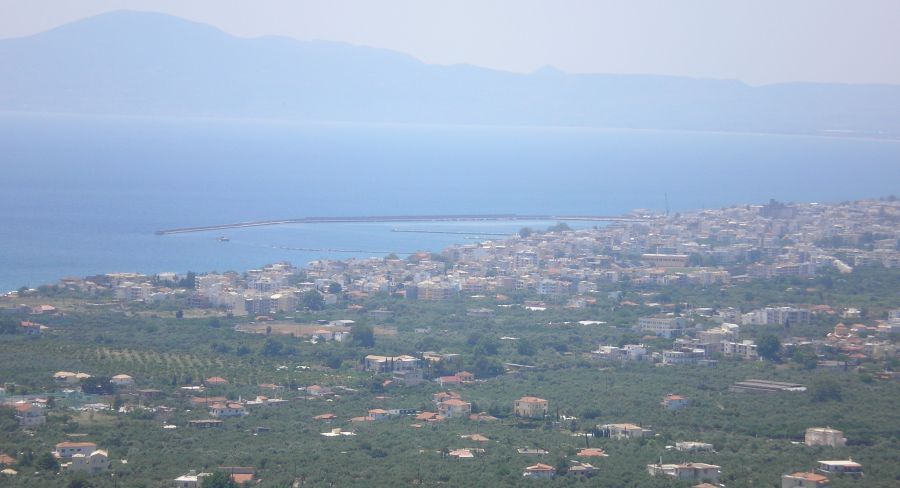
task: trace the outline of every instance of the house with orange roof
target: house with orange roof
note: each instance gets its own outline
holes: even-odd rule
[[[556,475],[556,471],[554,467],[541,463],[535,465],[526,467],[523,472],[523,477],[534,479],[548,479],[552,478]]]
[[[437,381],[441,387],[452,386],[458,386],[462,384],[462,382],[458,376],[455,375],[451,376],[443,376],[438,378]]]
[[[195,396],[190,399],[191,403],[196,406],[204,406],[213,404],[218,403],[223,403],[227,401],[227,398],[223,396],[205,397],[199,397]]]
[[[253,481],[255,473],[255,468],[251,467],[232,467],[223,466],[216,469],[218,470],[227,473],[236,484],[241,485]]]
[[[576,456],[583,457],[608,457],[604,450],[597,448],[586,448],[577,452]]]
[[[467,371],[461,371],[456,374],[456,375],[460,380],[463,383],[470,383],[475,381],[475,374]]]
[[[677,410],[685,407],[689,405],[689,400],[681,395],[673,394],[667,394],[661,404],[669,410]]]
[[[227,402],[223,403],[214,403],[209,406],[209,412],[211,416],[218,418],[237,417],[245,415],[247,413],[245,408],[242,404],[235,402]]]
[[[224,378],[215,376],[216,377],[209,377],[204,380],[204,385],[209,386],[218,386],[227,385],[228,381]]]
[[[447,455],[450,457],[454,457],[458,459],[473,459],[474,455],[472,451],[468,449],[457,449],[449,451]]]
[[[826,476],[810,472],[794,472],[796,473],[782,475],[782,488],[820,488],[828,485],[830,481]]]
[[[51,305],[47,304],[42,304],[31,308],[30,314],[51,314],[56,312],[57,308]]]
[[[471,414],[469,417],[470,420],[477,421],[495,421],[499,419],[498,418],[484,413],[478,413],[476,414]]]
[[[467,435],[463,435],[460,437],[470,440],[478,442],[488,442],[490,439],[483,435],[477,433],[475,434]]]
[[[475,380],[475,376],[473,373],[466,371],[462,371],[450,376],[444,376],[437,379],[438,383],[442,386],[458,386],[464,384],[473,383]]]
[[[43,330],[47,329],[47,327],[43,325],[36,323],[28,321],[22,321],[19,325],[21,329],[26,335],[37,336],[41,335]]]

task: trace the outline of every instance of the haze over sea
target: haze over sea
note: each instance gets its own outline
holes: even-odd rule
[[[391,233],[392,228],[513,233],[528,222],[401,224],[302,224],[164,236],[153,235],[157,229],[263,219],[320,216],[511,213],[616,215],[638,207],[663,211],[667,193],[672,211],[766,202],[770,197],[786,201],[836,201],[884,196],[900,191],[900,141],[798,136],[561,128],[379,125],[206,119],[163,119],[2,113],[0,123],[0,291],[55,282],[58,278],[116,271],[136,272],[242,270],[285,259],[299,265],[318,258],[368,257],[380,252],[439,251],[450,243],[473,242],[458,234]],[[360,250],[366,252],[302,251],[283,248]],[[217,242],[218,235],[227,235],[231,242]]]

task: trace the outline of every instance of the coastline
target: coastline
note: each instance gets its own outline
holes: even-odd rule
[[[900,143],[900,134],[879,136],[852,131],[829,129],[816,131],[776,132],[737,130],[723,130],[703,129],[581,125],[507,124],[460,124],[435,122],[375,121],[355,120],[303,119],[268,117],[240,117],[224,115],[176,114],[129,114],[94,112],[61,112],[0,110],[0,116],[61,117],[78,118],[113,119],[118,118],[137,121],[181,121],[235,123],[253,123],[321,127],[357,127],[415,128],[478,129],[509,130],[552,130],[602,132],[626,132],[641,133],[756,136],[766,136],[787,137]]]

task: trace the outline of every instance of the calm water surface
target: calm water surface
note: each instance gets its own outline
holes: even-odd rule
[[[322,257],[339,258],[440,249],[455,242],[472,242],[459,235],[394,233],[391,228],[514,233],[524,222],[409,224],[335,224],[295,225],[168,236],[153,235],[156,229],[262,219],[333,215],[516,213],[618,214],[634,208],[664,209],[666,193],[673,211],[780,199],[787,201],[838,201],[900,193],[900,142],[763,135],[541,128],[519,128],[287,123],[258,121],[187,120],[0,114],[0,290],[52,282],[63,276],[122,271],[244,270],[282,259],[301,264]],[[285,248],[360,250],[364,252],[300,251]],[[226,244],[215,240],[223,233],[232,239]]]

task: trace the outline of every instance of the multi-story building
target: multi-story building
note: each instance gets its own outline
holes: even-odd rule
[[[471,403],[455,398],[451,398],[442,401],[437,404],[438,409],[438,413],[446,418],[467,418],[471,413]]]
[[[66,472],[78,472],[94,474],[106,471],[109,467],[109,462],[108,453],[104,450],[97,449],[88,454],[74,454],[67,463],[61,463],[60,467]]]
[[[846,444],[846,438],[844,438],[842,431],[830,428],[831,427],[815,427],[813,428],[808,428],[805,433],[805,444],[808,446],[817,446],[844,447]]]
[[[450,283],[427,280],[420,282],[415,285],[415,294],[419,300],[440,301],[446,301],[458,296],[459,288]]]
[[[749,360],[754,360],[759,359],[759,357],[756,344],[750,340],[746,340],[741,342],[721,342],[721,353],[726,357],[737,357]]]
[[[548,412],[549,402],[544,399],[536,397],[529,397],[527,396],[515,401],[514,406],[514,412],[516,416],[527,418],[542,418],[546,416]]]
[[[703,463],[684,463],[682,464],[655,464],[647,465],[648,471],[651,476],[665,476],[673,479],[685,481],[706,481],[717,482],[721,472],[720,466]]]
[[[854,477],[859,477],[863,475],[862,465],[851,460],[828,460],[824,461],[818,461],[817,471],[829,474],[843,474]]]
[[[64,460],[72,457],[77,454],[83,454],[88,455],[96,450],[97,450],[97,444],[90,442],[61,442],[56,445],[52,453],[56,458]]]
[[[808,309],[804,309],[792,307],[768,307],[756,310],[744,315],[741,322],[745,325],[779,325],[789,327],[793,325],[808,324],[811,319],[811,313]]]
[[[681,334],[686,326],[686,320],[681,317],[640,317],[636,329],[639,331],[667,338],[672,338]]]

